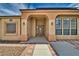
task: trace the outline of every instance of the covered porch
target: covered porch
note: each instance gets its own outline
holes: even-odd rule
[[[49,27],[48,29],[49,25],[48,22],[49,24],[47,16],[43,15],[32,15],[28,17],[27,22],[27,34],[28,38],[27,43],[48,43],[47,38],[48,40],[48,33]]]

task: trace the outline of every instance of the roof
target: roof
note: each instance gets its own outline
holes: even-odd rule
[[[15,16],[17,15],[8,16],[10,15],[6,16],[0,16],[0,20],[2,18],[21,18],[21,16]]]
[[[0,16],[1,17],[20,17],[22,15],[9,15],[7,16]]]
[[[20,11],[29,10],[79,10],[78,8],[38,8],[34,9],[20,9]],[[9,15],[7,16],[0,16],[1,17],[21,17],[21,15]]]
[[[78,8],[38,8],[34,9],[20,9],[20,11],[27,10],[79,10]]]

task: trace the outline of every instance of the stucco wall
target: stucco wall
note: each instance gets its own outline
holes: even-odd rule
[[[62,40],[67,39],[79,39],[79,23],[77,23],[77,27],[78,31],[77,29],[78,35],[56,35],[55,32],[55,20],[58,15],[69,15],[78,16],[79,17],[79,11],[77,10],[23,10],[22,13],[22,17],[24,17],[32,15],[46,15],[48,18],[48,32],[46,33],[46,37],[48,34],[48,40],[51,41],[55,41],[57,39],[64,39]],[[79,18],[78,20],[77,22],[79,22]],[[54,24],[51,24],[52,23]]]
[[[27,25],[27,34],[28,38],[32,36],[32,21],[29,19],[28,18]]]
[[[77,34],[79,37],[79,15],[77,18]]]
[[[2,20],[0,18],[0,40],[2,37]]]
[[[29,16],[32,15],[37,16],[35,15],[41,16],[41,15],[46,17],[47,18],[49,19],[46,19],[46,25],[45,23],[46,27],[45,25],[46,30],[45,31],[45,35],[48,39],[50,41],[55,41],[57,39],[63,39],[61,40],[68,39],[66,40],[71,39],[79,39],[79,15],[79,11],[77,10],[23,10],[25,11],[20,11],[22,12],[21,19],[19,18],[21,17],[2,17],[2,19],[0,21],[0,39],[2,37],[3,40],[20,40],[25,41],[29,39],[27,38],[34,35],[35,37],[35,31],[36,31],[34,27],[36,25],[31,24],[35,22],[30,20],[28,21]],[[56,35],[55,32],[55,20],[58,15],[68,15],[77,16],[77,32],[78,34],[76,35]],[[10,23],[13,22],[16,23],[17,27],[16,25],[17,29],[15,30],[18,31],[14,34],[11,34],[5,33],[6,27],[5,28],[6,23]],[[9,19],[10,18],[12,18],[12,21],[10,22]],[[28,26],[28,25],[30,25],[29,29]],[[20,22],[21,20],[21,24]]]
[[[5,18],[5,17],[1,19],[2,21],[1,20],[2,24],[2,37],[1,35],[2,39],[3,40],[20,40],[20,18],[16,17],[11,17]],[[9,23],[16,23],[16,33],[6,33],[6,27],[7,29],[6,24]],[[12,21],[9,20],[12,19]]]
[[[47,17],[45,27],[45,35],[48,40],[48,36],[49,26],[49,19]]]

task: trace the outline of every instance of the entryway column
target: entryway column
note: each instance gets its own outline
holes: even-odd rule
[[[36,19],[34,17],[32,20],[32,36],[35,37],[36,33],[35,35],[36,31],[35,33],[36,29]]]
[[[22,18],[21,21],[21,41],[27,41],[27,18]]]
[[[55,16],[49,16],[49,29],[48,34],[49,32],[48,39],[50,41],[55,41],[56,40],[55,33]]]

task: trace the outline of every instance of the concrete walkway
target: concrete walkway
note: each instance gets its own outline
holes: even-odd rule
[[[37,44],[47,44],[48,42],[45,37],[33,37],[29,39],[26,43]]]
[[[36,44],[33,54],[33,56],[52,56],[51,51],[49,49],[48,44]]]
[[[75,46],[67,42],[63,41],[58,41],[56,42],[51,42],[51,45],[55,50],[57,54],[57,55],[62,56],[79,56],[79,50],[75,48]]]

